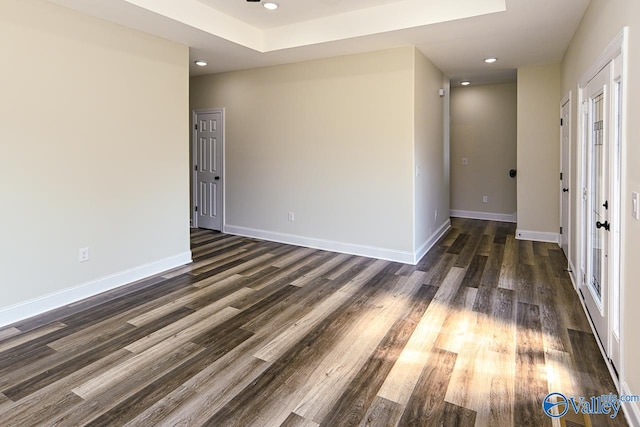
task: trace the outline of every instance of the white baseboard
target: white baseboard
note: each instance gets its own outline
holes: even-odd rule
[[[414,265],[418,263],[435,244],[451,227],[451,220],[447,219],[420,247],[414,254]]]
[[[533,241],[553,243],[557,243],[559,238],[559,233],[544,232],[532,231],[517,229],[516,232],[515,238],[519,240],[529,240]]]
[[[404,251],[346,243],[313,238],[276,232],[231,225],[225,225],[223,232],[229,234],[255,238],[281,243],[335,252],[361,256],[409,264],[414,264],[414,254],[409,251]]]
[[[190,251],[137,267],[70,288],[0,309],[0,327],[14,323],[81,300],[124,285],[137,281],[192,262]]]
[[[450,216],[453,217],[473,219],[486,220],[515,223],[517,222],[517,214],[506,214],[492,213],[471,211],[459,210],[450,210]]]
[[[628,424],[631,426],[640,426],[640,402],[626,402],[622,404],[623,411],[627,420]],[[637,392],[632,392],[629,387],[625,380],[621,380],[621,394],[629,395],[636,394],[640,394]]]

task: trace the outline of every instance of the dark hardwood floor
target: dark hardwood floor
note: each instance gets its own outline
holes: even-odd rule
[[[345,255],[198,230],[192,230],[193,264],[0,329],[0,426],[175,426],[396,426],[542,426],[561,425],[544,414],[541,403],[549,391],[577,397],[615,393],[615,389],[565,269],[567,261],[557,245],[515,240],[513,224],[454,219],[450,232],[415,266]],[[626,426],[623,414],[614,419],[602,415],[589,418],[594,426]],[[562,425],[585,425],[573,418]]]

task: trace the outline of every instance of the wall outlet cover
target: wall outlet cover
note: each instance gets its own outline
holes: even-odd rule
[[[80,248],[79,251],[79,262],[85,262],[89,260],[89,248],[87,247],[85,248]]]

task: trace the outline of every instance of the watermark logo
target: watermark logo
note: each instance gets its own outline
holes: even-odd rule
[[[564,395],[560,393],[555,392],[547,395],[543,401],[543,410],[549,417],[554,418],[559,418],[563,416],[568,412],[569,408],[569,404],[567,399]]]
[[[566,397],[563,393],[554,392],[547,395],[542,402],[542,407],[546,415],[552,418],[559,418],[563,416],[571,409],[575,414],[600,415],[607,415],[612,419],[617,416],[624,402],[640,402],[640,396],[636,395],[619,395],[612,394],[588,397]]]

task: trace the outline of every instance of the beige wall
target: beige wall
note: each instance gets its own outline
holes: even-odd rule
[[[188,222],[188,48],[73,12],[41,0],[1,0],[0,5],[0,115],[2,122],[0,129],[0,268],[2,272],[0,313],[8,307],[55,294],[60,302],[65,291],[75,288],[72,298],[96,288],[76,288],[81,285],[106,279],[113,285],[121,278],[131,279],[190,256]],[[90,247],[90,262],[78,263],[78,249]]]
[[[577,149],[577,110],[576,106],[578,81],[588,70],[607,46],[620,32],[625,25],[629,27],[627,85],[626,97],[627,103],[625,124],[626,140],[623,147],[622,174],[622,223],[621,227],[622,245],[621,297],[623,314],[622,319],[623,349],[620,379],[627,392],[640,394],[640,365],[635,361],[640,353],[640,336],[637,332],[637,326],[640,322],[640,313],[636,308],[640,300],[640,288],[637,281],[640,276],[640,222],[632,218],[630,205],[631,192],[640,192],[640,170],[637,166],[637,161],[640,157],[640,120],[640,81],[637,77],[640,73],[640,3],[636,0],[593,0],[567,51],[562,64],[562,94],[573,93],[572,134],[571,187],[575,189],[577,164],[575,156]],[[573,249],[569,252],[573,265],[577,265],[576,202],[575,198],[572,202],[571,235]],[[640,405],[636,404],[636,422],[640,422]]]
[[[517,83],[499,84],[452,88],[451,112],[451,209],[465,211],[509,215],[516,213],[516,180],[509,176],[508,171],[516,166],[517,118]],[[468,158],[468,166],[463,166],[461,158]],[[484,195],[488,196],[488,203],[483,203],[482,199]]]
[[[414,201],[413,186],[414,152],[414,47],[405,48],[191,78],[191,109],[225,108],[226,215],[225,226],[227,230],[287,239],[291,236],[385,250],[386,255],[395,252],[402,255],[414,253]],[[288,211],[295,212],[295,222],[288,222]],[[436,73],[430,69],[424,73],[429,80]],[[442,139],[438,130],[430,136]],[[434,102],[442,105],[437,95]]]
[[[414,150],[416,174],[415,179],[415,239],[414,248],[418,252],[441,226],[449,220],[449,190],[448,169],[445,163],[445,149],[449,144],[445,139],[443,122],[448,99],[439,97],[439,89],[443,87],[443,74],[419,50],[415,49],[415,143]]]
[[[555,235],[559,233],[559,117],[559,106],[561,98],[560,63],[550,65],[532,66],[518,69],[517,114],[517,204],[518,210],[517,227],[519,231],[541,233]]]

